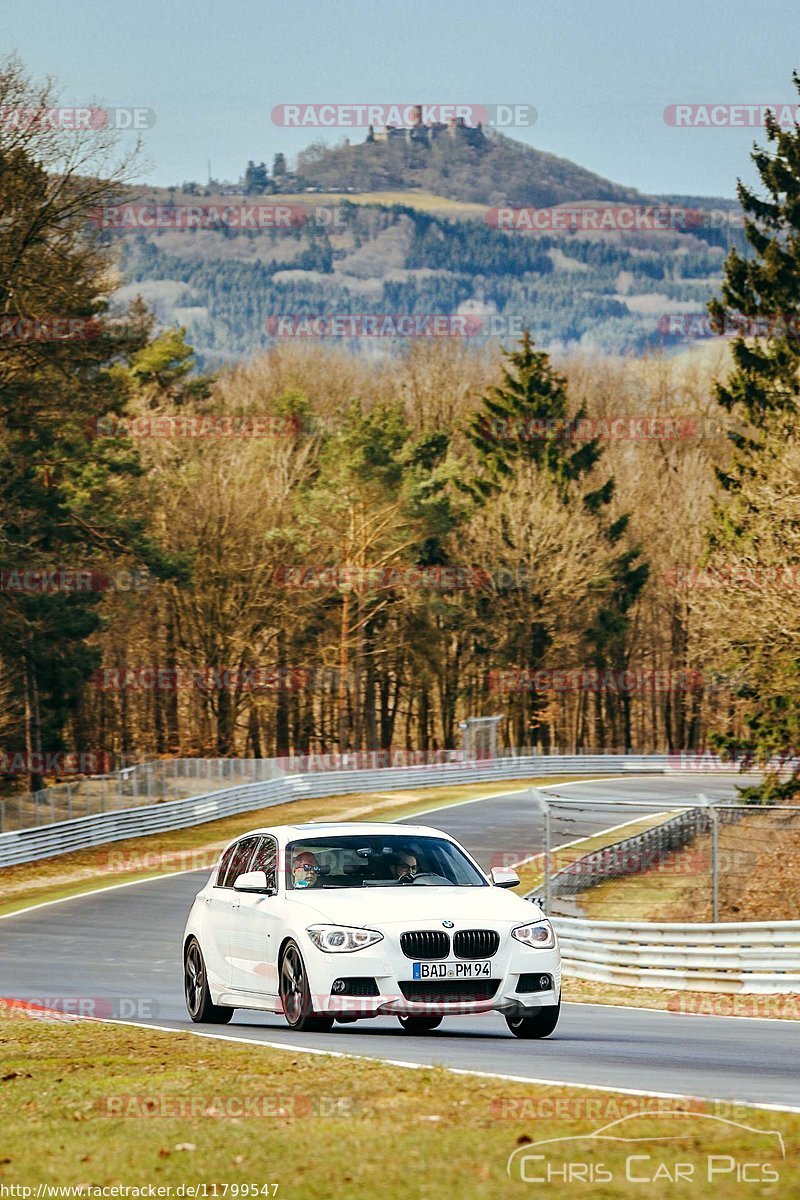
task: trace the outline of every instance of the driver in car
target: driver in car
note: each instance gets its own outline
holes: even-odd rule
[[[293,858],[293,888],[321,887],[321,870],[316,857],[311,851],[298,851]]]
[[[389,866],[392,877],[397,880],[404,878],[412,878],[416,876],[417,872],[417,861],[416,857],[412,852],[404,851],[399,851],[394,856]]]

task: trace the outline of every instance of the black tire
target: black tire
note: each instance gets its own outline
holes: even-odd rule
[[[441,1024],[442,1016],[431,1016],[429,1017],[410,1014],[408,1015],[398,1015],[398,1019],[403,1031],[409,1034],[423,1034],[435,1030]]]
[[[231,1007],[220,1006],[213,1004],[208,987],[207,974],[201,948],[196,938],[192,937],[187,942],[184,954],[184,990],[187,1009],[193,1022],[198,1023],[227,1024],[231,1019],[235,1010]]]
[[[334,1017],[314,1013],[308,980],[300,950],[294,941],[288,941],[281,958],[279,981],[280,997],[285,1018],[291,1028],[300,1032],[328,1032],[333,1028]]]
[[[560,1014],[561,1001],[559,996],[559,1002],[555,1005],[544,1006],[536,1010],[521,1011],[514,1014],[506,1014],[505,1018],[508,1028],[516,1037],[524,1039],[540,1039],[549,1036],[556,1028]]]

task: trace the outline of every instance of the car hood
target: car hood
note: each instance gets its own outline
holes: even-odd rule
[[[543,915],[539,906],[497,887],[441,887],[410,885],[400,888],[309,889],[305,892],[294,891],[288,894],[288,901],[304,911],[304,917],[320,922],[372,927],[389,925],[406,928],[417,923],[425,924],[452,920],[457,928],[483,923],[506,922],[514,924],[534,921]]]

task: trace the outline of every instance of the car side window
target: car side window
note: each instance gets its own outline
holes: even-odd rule
[[[267,877],[267,887],[277,890],[277,843],[273,837],[262,837],[249,868],[252,871],[264,871]]]
[[[220,862],[215,879],[215,886],[219,887],[224,886],[224,880],[232,859],[238,848],[238,843],[233,843],[225,852]]]
[[[242,874],[246,873],[249,868],[249,861],[259,840],[257,837],[247,837],[235,844],[234,851],[224,875],[221,875],[219,886],[227,888],[233,887],[235,880]]]

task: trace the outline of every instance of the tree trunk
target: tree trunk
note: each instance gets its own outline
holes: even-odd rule
[[[344,753],[348,747],[347,679],[348,663],[348,644],[350,613],[350,590],[346,589],[343,595],[341,618],[340,638],[339,673],[337,700],[338,736],[339,752]]]
[[[44,781],[40,769],[32,770],[35,759],[41,761],[42,748],[41,741],[41,716],[36,668],[30,649],[26,649],[23,659],[23,677],[25,712],[25,732],[29,782],[29,790],[33,793],[42,789]]]
[[[175,756],[180,755],[180,732],[179,721],[178,692],[177,688],[167,690],[164,699],[164,711],[166,726],[166,751]],[[177,678],[177,639],[176,616],[172,596],[167,596],[167,605],[165,666],[170,674],[168,678]]]

